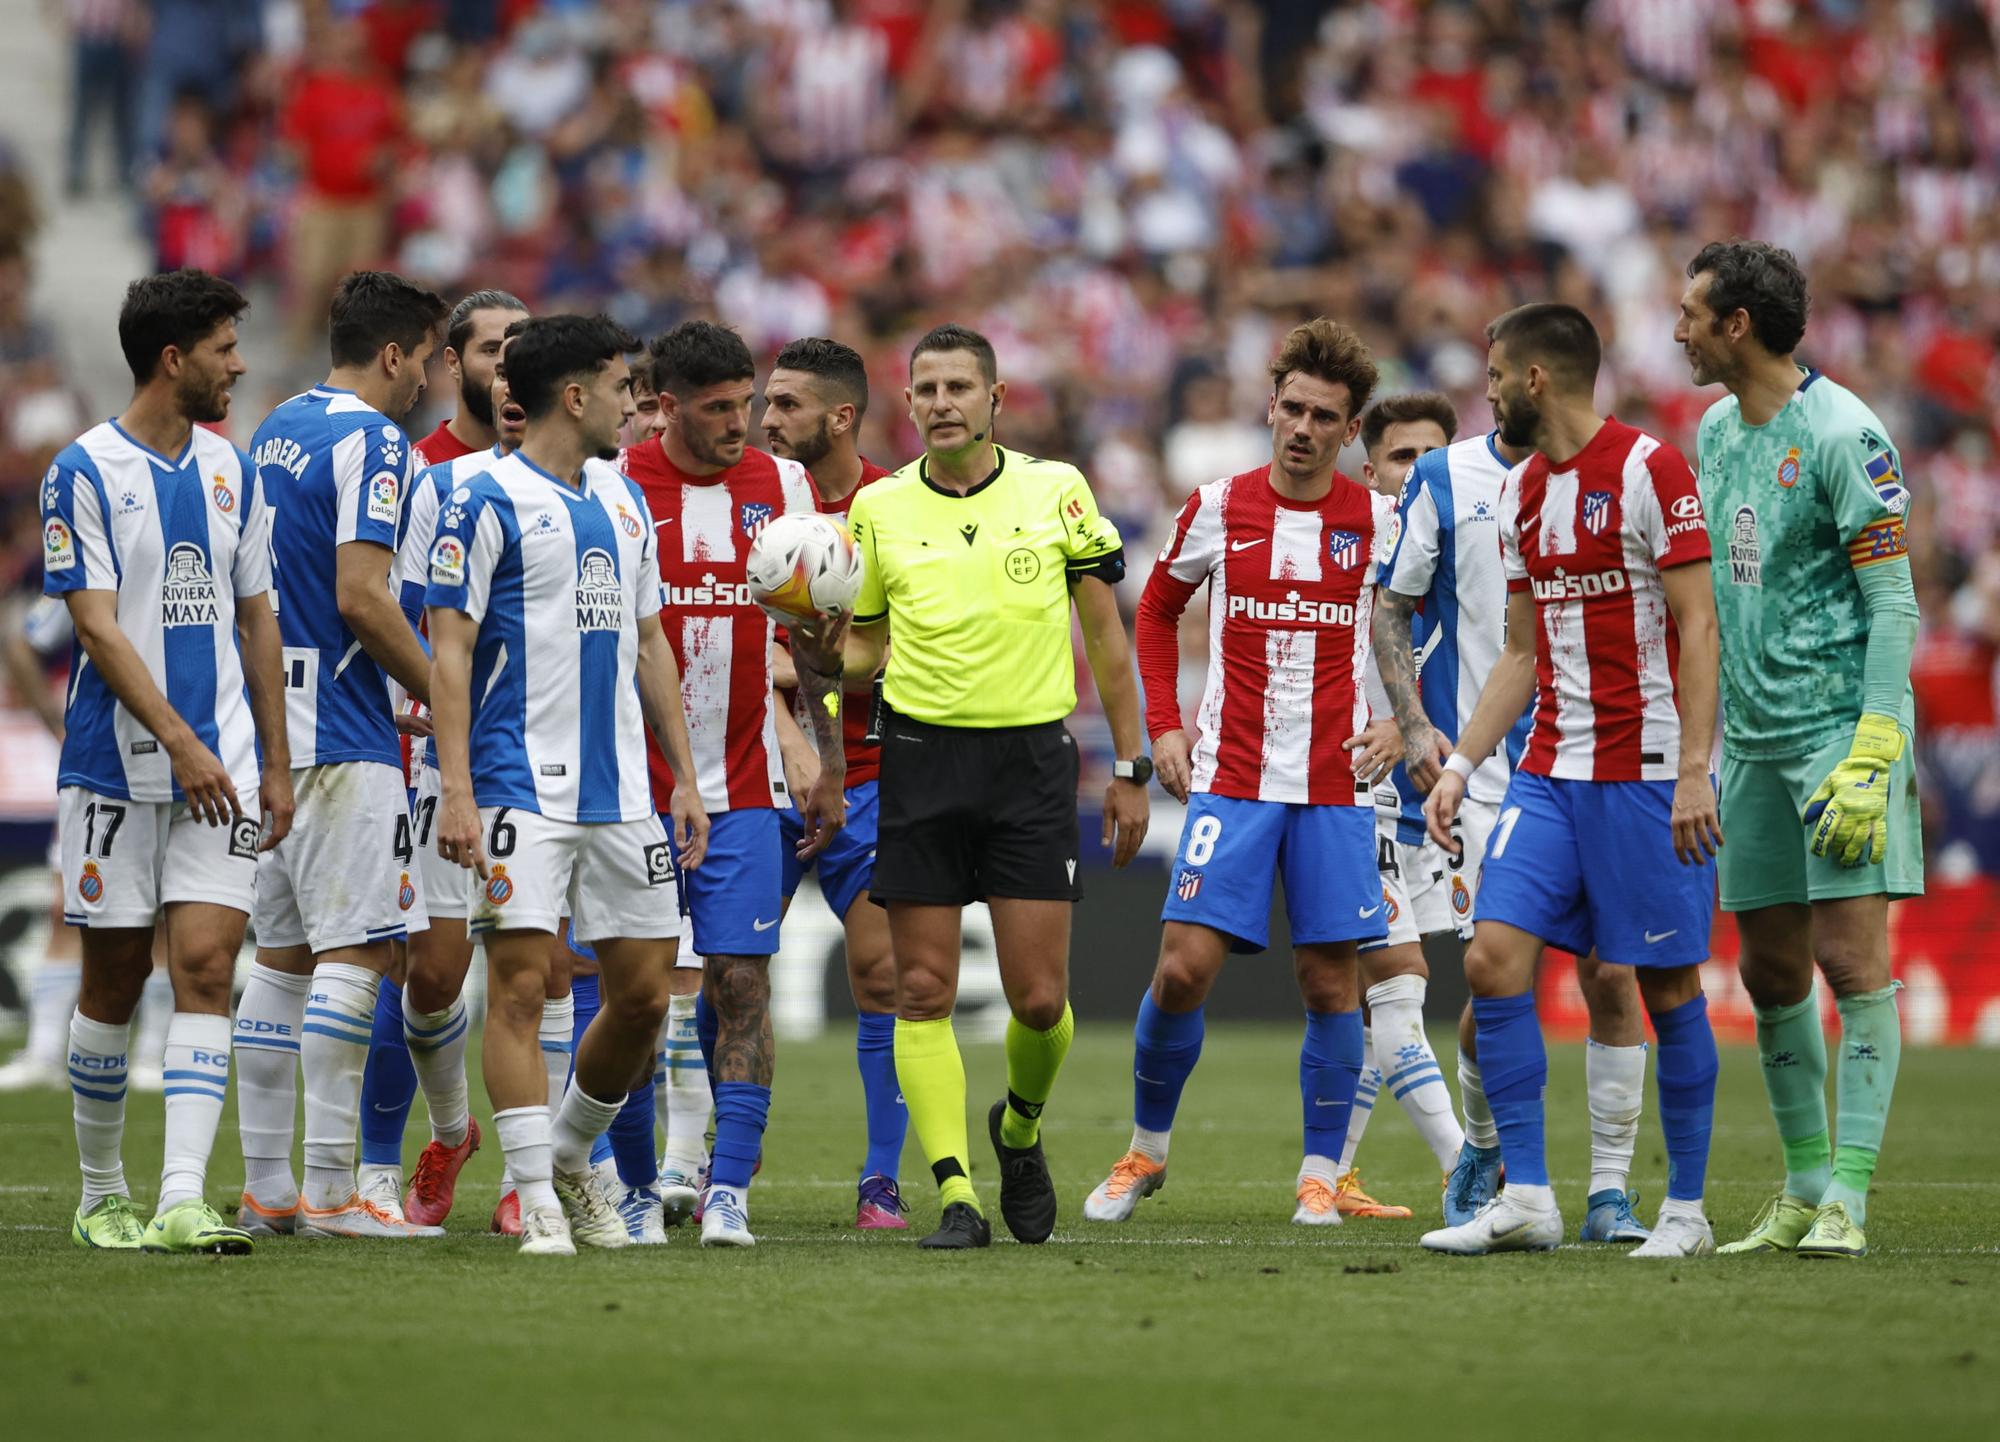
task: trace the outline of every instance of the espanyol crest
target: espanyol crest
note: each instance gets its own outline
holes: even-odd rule
[[[774,509],[772,505],[765,503],[746,503],[740,506],[740,523],[745,536],[753,538],[763,526],[773,519]]]
[[[1329,533],[1328,541],[1330,558],[1340,569],[1350,569],[1360,560],[1361,538],[1358,533],[1344,530],[1335,530]]]
[[[1611,495],[1608,491],[1593,491],[1583,494],[1581,505],[1582,519],[1585,529],[1593,535],[1600,535],[1608,524]]]

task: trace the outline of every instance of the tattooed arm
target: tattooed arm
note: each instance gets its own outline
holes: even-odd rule
[[[1382,683],[1389,696],[1403,744],[1403,759],[1413,784],[1422,792],[1429,792],[1440,772],[1440,746],[1449,754],[1449,744],[1436,734],[1423,708],[1418,689],[1417,664],[1413,653],[1411,623],[1418,599],[1379,586],[1371,635]]]
[[[820,762],[818,774],[806,796],[797,800],[804,828],[799,857],[807,860],[828,845],[845,818],[845,786],[846,766],[840,708],[844,702],[841,675],[815,669],[811,662],[803,662],[795,649],[794,658],[802,707],[809,719]]]

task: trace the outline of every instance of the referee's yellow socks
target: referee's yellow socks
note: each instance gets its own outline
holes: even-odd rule
[[[1010,1016],[1005,1033],[1008,1096],[1000,1127],[1001,1141],[1009,1148],[1033,1147],[1038,1137],[1041,1113],[1072,1043],[1075,1028],[1073,1012],[1067,1002],[1057,1025],[1045,1031],[1035,1031]]]
[[[969,1179],[965,1073],[951,1020],[911,1021],[898,1018],[895,1025],[894,1050],[897,1077],[911,1124],[939,1186],[941,1205],[963,1202],[981,1210]]]

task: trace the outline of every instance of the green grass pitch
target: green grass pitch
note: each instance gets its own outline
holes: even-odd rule
[[[1417,1218],[1310,1232],[1288,1225],[1297,1152],[1296,1034],[1283,1028],[1215,1027],[1180,1116],[1169,1186],[1123,1228],[1084,1228],[1079,1207],[1129,1136],[1129,1031],[1101,1022],[1084,1027],[1044,1125],[1064,1212],[1052,1243],[963,1256],[920,1255],[907,1235],[857,1237],[850,1227],[861,1112],[848,1037],[783,1046],[764,1171],[753,1192],[754,1253],[703,1253],[682,1228],[668,1247],[531,1262],[484,1233],[501,1165],[494,1141],[469,1165],[448,1239],[428,1245],[271,1242],[245,1260],[86,1255],[68,1243],[76,1179],[66,1097],[53,1092],[0,1097],[0,1434],[10,1438],[564,1438],[592,1436],[1063,1438],[1445,1437],[1908,1438],[1988,1435],[2000,1410],[2000,1052],[1909,1050],[1870,1212],[1874,1256],[1858,1265],[1771,1259],[1642,1264],[1606,1247],[1484,1259],[1430,1257],[1416,1243],[1436,1214],[1438,1175],[1398,1109],[1384,1099],[1361,1155],[1374,1194],[1413,1205]],[[1740,1233],[1776,1179],[1777,1152],[1751,1053],[1726,1050],[1708,1203],[1719,1237]],[[1552,1048],[1551,1161],[1569,1227],[1580,1221],[1588,1145],[1580,1046]],[[998,1047],[968,1049],[976,1182],[998,1221],[983,1116],[1003,1077]],[[149,1205],[160,1156],[159,1098],[135,1097],[125,1157],[138,1202]],[[1651,1218],[1665,1167],[1650,1098],[1634,1176]],[[211,1200],[232,1205],[240,1172],[232,1105],[212,1165]],[[912,1142],[903,1169],[919,1229],[935,1221],[935,1194]]]

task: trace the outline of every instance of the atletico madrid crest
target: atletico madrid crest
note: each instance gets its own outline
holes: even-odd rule
[[[1608,491],[1591,491],[1582,496],[1582,519],[1586,530],[1593,535],[1601,535],[1609,521],[1609,513],[1612,497]]]
[[[1352,569],[1359,559],[1361,538],[1356,532],[1335,529],[1328,534],[1329,558],[1341,569]]]
[[[1199,894],[1203,880],[1203,874],[1200,870],[1184,869],[1178,872],[1175,888],[1175,895],[1183,902],[1191,901]]]
[[[764,525],[774,518],[774,507],[767,503],[758,503],[746,502],[740,506],[740,524],[745,536],[754,538]]]

